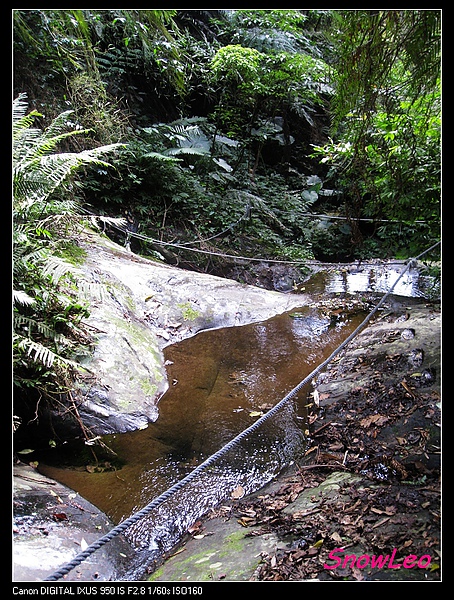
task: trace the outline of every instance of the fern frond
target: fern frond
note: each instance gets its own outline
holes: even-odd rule
[[[62,358],[45,346],[26,337],[15,335],[14,340],[19,350],[25,352],[34,362],[38,362],[50,369],[56,360],[60,360],[66,363],[66,359]]]
[[[13,175],[13,188],[14,196],[18,201],[26,199],[22,209],[30,208],[36,203],[45,203],[48,199],[71,174],[82,165],[89,164],[94,164],[105,167],[110,167],[110,164],[100,158],[104,154],[117,149],[122,144],[114,144],[78,153],[62,153],[36,156],[22,160],[14,166]]]
[[[101,301],[105,300],[106,294],[106,289],[104,285],[100,283],[96,282],[91,282],[80,280],[78,283],[78,294],[79,298],[90,299],[95,299]]]
[[[18,313],[15,313],[13,319],[13,326],[16,331],[21,327],[26,327],[28,334],[34,330],[41,335],[58,343],[63,343],[66,337],[61,334],[56,332],[54,328],[47,325],[45,323]],[[26,337],[31,339],[29,335],[21,337]]]
[[[14,124],[21,120],[25,116],[28,106],[27,99],[27,95],[25,92],[21,92],[17,98],[13,100],[13,111],[12,109],[13,124]]]
[[[76,126],[69,120],[73,110],[65,111],[55,118],[49,127],[43,131],[29,127],[38,113],[33,112],[25,116],[26,104],[26,95],[22,94],[13,102],[13,189],[16,212],[23,218],[33,218],[40,215],[48,200],[58,187],[80,166],[93,163],[108,168],[110,164],[100,157],[123,146],[122,144],[111,144],[78,153],[53,153],[60,142],[70,136],[86,133],[88,130],[76,129],[68,131],[68,128]]]
[[[43,276],[50,275],[52,279],[53,283],[57,283],[63,276],[69,273],[73,275],[80,275],[80,270],[76,267],[70,264],[65,260],[55,256],[49,256],[47,260],[42,269]]]
[[[16,290],[13,289],[13,303],[16,304],[16,303],[22,305],[27,306],[31,305],[35,303],[35,299],[30,296],[25,292],[24,291]]]
[[[43,116],[35,110],[26,115],[28,105],[26,100],[27,94],[22,92],[13,102],[13,142],[26,130],[30,128],[34,121],[36,116]]]
[[[34,361],[43,363],[43,365],[49,368],[53,365],[54,361],[59,358],[57,355],[48,348],[38,343],[31,340],[27,340],[27,355],[33,358]]]
[[[180,162],[180,159],[167,155],[157,152],[149,152],[147,153],[142,155],[142,158],[149,158],[163,162],[173,163],[177,163]]]
[[[209,154],[208,150],[204,148],[200,148],[187,146],[181,146],[183,147],[171,148],[164,151],[166,155],[172,157],[182,155],[205,156]]]
[[[96,229],[100,230],[99,221],[105,225],[107,224],[112,226],[121,228],[125,228],[127,224],[127,220],[125,218],[111,217],[100,215],[90,215],[88,218],[91,223]]]

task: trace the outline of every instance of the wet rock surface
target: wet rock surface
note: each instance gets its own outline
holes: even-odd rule
[[[440,313],[438,308],[420,301],[394,297],[376,320],[368,326],[318,378],[308,395],[310,447],[291,470],[252,496],[231,501],[210,514],[190,531],[186,540],[150,577],[154,581],[234,581],[361,580],[435,581],[440,579]]]
[[[35,469],[25,464],[19,463],[14,466],[14,510],[13,581],[30,582],[41,581],[52,574],[92,543],[112,529],[113,524],[104,514],[74,491],[59,483],[40,474]],[[133,560],[134,552],[130,545],[121,537],[117,537],[65,576],[64,581],[99,581],[114,580],[125,570],[125,566]]]
[[[209,275],[187,271],[142,258],[129,252],[105,237],[86,231],[78,238],[78,244],[87,253],[82,269],[81,285],[87,292],[90,314],[84,323],[93,333],[93,352],[88,356],[80,357],[78,361],[84,368],[80,373],[73,397],[79,407],[80,416],[87,429],[97,435],[141,429],[157,419],[157,402],[168,387],[163,350],[165,346],[189,337],[204,329],[225,327],[261,321],[307,302],[307,297],[302,294],[288,295],[251,286]]]

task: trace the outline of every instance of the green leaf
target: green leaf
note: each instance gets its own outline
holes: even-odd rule
[[[310,203],[316,202],[318,198],[318,194],[316,191],[312,190],[304,190],[301,195],[303,199]]]

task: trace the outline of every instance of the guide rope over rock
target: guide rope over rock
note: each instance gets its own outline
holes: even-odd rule
[[[439,241],[414,258],[410,258],[403,267],[398,277],[389,290],[353,332],[320,364],[271,409],[251,425],[231,440],[215,453],[209,457],[182,479],[156,498],[143,508],[126,519],[74,557],[72,560],[47,577],[44,581],[57,581],[67,574],[90,556],[97,550],[153,511],[190,482],[262,425],[266,421],[270,419],[290,400],[296,396],[299,391],[313,379],[354,339],[367,324],[392,293],[399,281],[410,268],[415,265],[417,260],[438,246],[441,242]]]

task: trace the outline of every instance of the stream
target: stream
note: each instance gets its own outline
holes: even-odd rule
[[[278,402],[338,346],[363,319],[361,314],[334,323],[316,307],[305,306],[265,321],[248,325],[203,331],[192,337],[164,348],[170,389],[160,398],[158,419],[146,428],[128,433],[108,435],[102,438],[103,450],[83,444],[67,444],[43,453],[39,458],[39,471],[77,491],[118,523],[145,506],[237,435]],[[138,580],[152,559],[171,549],[197,519],[229,497],[252,493],[274,478],[280,471],[303,455],[306,447],[306,407],[308,391],[307,387],[284,406],[280,412],[156,510],[128,529],[125,535],[138,551],[138,564],[127,577]],[[344,272],[336,276],[315,275],[305,288],[317,296],[321,293],[342,293],[356,291]],[[361,291],[371,290],[370,276],[365,282],[363,273],[358,273],[357,282]],[[415,282],[410,278],[404,285],[403,295],[413,296]]]

